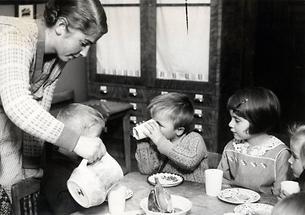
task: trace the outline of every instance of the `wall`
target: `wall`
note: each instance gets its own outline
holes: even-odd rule
[[[64,70],[56,88],[55,92],[59,92],[63,90],[68,90],[73,89],[75,94],[75,102],[79,102],[87,100],[87,76],[85,66],[85,58],[79,58],[68,63]]]

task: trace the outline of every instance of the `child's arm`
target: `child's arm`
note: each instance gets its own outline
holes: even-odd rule
[[[222,154],[222,157],[217,168],[223,170],[223,178],[228,179],[226,180],[231,180],[232,178],[230,173],[230,169],[229,162],[226,151],[226,149],[232,145],[232,141],[228,143],[225,147]]]
[[[176,144],[171,143],[170,141],[165,138],[160,138],[156,144],[160,152],[166,156],[177,165],[181,168],[189,171],[193,171],[199,164],[204,158],[207,158],[207,149],[204,141],[201,135],[195,132],[191,132],[191,133],[185,136],[181,141]]]
[[[155,150],[155,146],[147,142],[140,142],[142,143],[137,143],[137,147],[135,155],[135,159],[136,158],[139,171],[143,174],[152,174],[156,170],[159,168],[160,164],[161,163],[156,149]]]
[[[280,152],[276,160],[276,178],[273,187],[272,191],[274,195],[279,195],[280,193],[280,183],[285,180],[288,180],[290,177],[289,172],[290,174],[290,167],[288,161],[291,155],[288,149],[283,149],[282,152]]]

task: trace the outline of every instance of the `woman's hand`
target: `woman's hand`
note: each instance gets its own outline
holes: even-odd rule
[[[89,161],[89,163],[95,162],[96,161],[100,159],[105,155],[106,151],[105,145],[104,144],[100,138],[96,137],[94,137],[80,136],[79,140],[78,140],[77,144],[74,149],[74,152],[78,155]]]

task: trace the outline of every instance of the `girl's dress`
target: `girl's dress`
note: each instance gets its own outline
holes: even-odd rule
[[[140,172],[144,174],[150,174],[155,173],[159,171],[173,173],[183,176],[185,180],[189,181],[200,182],[200,183],[204,182],[204,170],[208,168],[207,156],[208,154],[205,143],[201,135],[195,132],[191,132],[180,138],[179,142],[174,145],[173,149],[169,152],[167,156],[160,154],[157,148],[154,144],[148,142],[144,142],[138,143],[135,156],[137,161],[138,167]],[[169,141],[164,138],[164,142],[167,144],[173,144]]]
[[[224,178],[228,180],[230,184],[247,188],[260,192],[278,195],[280,191],[280,182],[290,178],[290,170],[288,160],[290,157],[290,153],[288,148],[284,143],[274,136],[270,136],[270,139],[263,144],[258,146],[250,147],[250,144],[244,141],[240,142],[233,140],[228,143],[225,148],[220,162],[218,168],[224,170]]]

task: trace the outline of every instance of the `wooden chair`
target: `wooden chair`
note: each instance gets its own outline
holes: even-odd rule
[[[39,194],[40,192],[40,181],[39,179],[31,178],[27,178],[17,183],[12,186],[12,204],[13,210],[15,215],[37,215],[38,213],[38,209],[37,207]]]
[[[209,168],[217,168],[218,165],[221,159],[221,157],[222,155],[218,153],[214,152],[208,152],[208,162]]]

